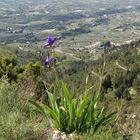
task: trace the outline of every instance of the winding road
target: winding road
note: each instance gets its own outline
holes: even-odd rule
[[[76,57],[71,53],[68,53],[61,50],[57,48],[57,49],[54,50],[57,52],[63,54],[67,56],[69,56],[75,59],[76,60],[82,60],[80,58]]]
[[[116,64],[118,67],[126,71],[128,71],[128,69],[122,66],[118,63],[118,62],[117,60]]]

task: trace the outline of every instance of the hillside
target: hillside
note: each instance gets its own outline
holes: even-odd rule
[[[140,4],[139,0],[85,0],[17,0],[2,0],[0,3],[0,140],[140,140],[140,48]]]
[[[140,84],[139,86],[140,76],[140,52],[139,54],[140,46],[140,41],[135,41],[130,44],[126,44],[122,45],[116,49],[111,49],[107,47],[104,47],[105,57],[101,56],[96,60],[92,59],[88,62],[87,59],[83,59],[79,60],[75,59],[70,61],[63,57],[58,55],[59,56],[55,67],[56,71],[55,74],[52,70],[51,74],[47,69],[43,67],[40,60],[35,51],[34,52],[30,46],[30,53],[27,53],[28,47],[23,46],[27,49],[21,49],[14,46],[5,47],[1,47],[1,52],[4,51],[1,55],[0,62],[1,67],[0,71],[1,81],[1,111],[5,113],[6,117],[10,117],[6,115],[10,111],[10,113],[14,115],[12,118],[7,118],[9,121],[15,121],[16,118],[15,113],[17,114],[21,122],[19,123],[22,125],[23,121],[22,117],[23,113],[25,118],[23,119],[27,121],[26,127],[24,124],[26,133],[22,133],[22,131],[18,130],[18,126],[23,130],[22,126],[19,126],[14,122],[15,128],[16,128],[15,133],[13,128],[8,128],[8,122],[4,122],[4,117],[2,114],[1,119],[2,119],[1,136],[8,136],[5,138],[11,137],[14,139],[19,132],[19,137],[21,140],[23,136],[28,138],[28,122],[33,120],[31,127],[31,131],[33,137],[40,137],[41,134],[45,138],[47,134],[43,134],[39,131],[45,131],[44,122],[41,121],[41,125],[37,125],[43,128],[37,128],[37,135],[34,135],[36,131],[34,127],[35,123],[33,119],[26,115],[27,111],[32,115],[32,110],[31,113],[27,103],[27,99],[31,98],[32,95],[35,100],[42,100],[46,103],[47,94],[44,87],[52,88],[48,85],[55,84],[56,75],[57,73],[57,80],[63,80],[67,85],[70,89],[74,89],[77,96],[84,92],[88,88],[90,93],[94,93],[98,90],[99,82],[99,78],[102,72],[103,63],[105,60],[105,66],[101,91],[101,97],[100,104],[104,104],[105,106],[109,108],[109,111],[118,110],[119,112],[117,120],[112,125],[112,132],[109,130],[103,134],[100,138],[107,133],[109,133],[111,139],[122,137],[122,138],[139,139],[139,115],[140,110],[139,106],[140,104],[139,100]],[[16,96],[13,103],[7,98],[12,98]],[[4,129],[11,131],[9,136]],[[107,45],[109,43],[103,43],[100,47]],[[4,96],[5,92],[9,92],[9,95]],[[8,109],[11,105],[12,108],[11,111]],[[36,114],[34,117],[41,118]],[[22,105],[21,107],[19,107],[20,101]],[[88,82],[85,81],[88,76]],[[45,50],[42,48],[42,53]],[[20,97],[23,95],[25,98]],[[21,108],[23,111],[18,110]],[[2,77],[5,75],[7,77]],[[59,94],[56,95],[59,97]],[[11,104],[9,107],[9,103]],[[29,110],[25,110],[28,108]],[[25,104],[24,99],[26,102]]]

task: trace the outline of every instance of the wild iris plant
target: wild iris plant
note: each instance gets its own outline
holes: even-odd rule
[[[48,49],[49,50],[48,55],[43,61],[44,65],[49,68],[51,68],[51,64],[53,63],[54,65],[56,62],[56,58],[54,58],[54,49],[53,44],[55,43],[56,39],[56,38],[52,36],[48,36],[48,37],[45,43],[44,48]]]
[[[104,73],[105,64],[104,63],[103,70],[100,80],[100,86],[98,92],[92,94],[87,91],[83,94],[76,98],[67,88],[66,84],[62,82],[56,86],[54,86],[53,94],[52,91],[47,91],[48,93],[48,100],[47,104],[45,104],[37,102],[31,100],[30,102],[43,114],[45,115],[51,124],[52,127],[52,125],[57,129],[62,132],[64,132],[68,134],[74,133],[81,134],[84,132],[93,132],[93,134],[98,130],[104,126],[108,125],[114,118],[114,114],[116,114],[116,112],[111,113],[107,114],[105,107],[100,108],[98,105],[100,98],[100,94],[102,82],[103,73]],[[52,52],[53,48],[52,46],[54,43],[56,39],[53,37],[49,36],[46,43],[44,47],[46,48],[50,48],[51,52],[51,53],[49,52],[47,57],[44,61],[45,66],[50,67],[52,62],[56,62],[56,60],[53,56],[53,52]],[[60,95],[59,102],[57,96],[56,98],[56,93]],[[88,77],[87,80],[86,85],[88,81]],[[58,89],[55,88],[57,87]]]

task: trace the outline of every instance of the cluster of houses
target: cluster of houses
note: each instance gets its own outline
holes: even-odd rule
[[[12,27],[8,27],[6,30],[7,33],[23,33],[23,29],[13,29]]]
[[[47,10],[48,10],[48,4],[42,4],[35,6],[31,6],[29,12],[29,14],[33,14],[34,15],[42,13],[42,12],[49,13]]]
[[[128,44],[129,44],[133,42],[135,40],[128,40],[130,41],[125,41],[123,44],[110,42],[111,41],[103,42],[105,43],[98,42],[92,45],[86,46],[82,48],[74,49],[77,51],[82,51],[92,55],[92,56],[96,56],[94,57],[96,58],[103,55],[104,51],[105,52],[108,54],[109,54],[114,51],[119,49],[123,46],[121,45]]]

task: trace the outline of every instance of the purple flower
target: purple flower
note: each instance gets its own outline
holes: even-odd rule
[[[44,64],[46,67],[50,67],[50,65],[52,62],[56,63],[56,58],[50,57],[46,57],[48,58],[44,59]]]
[[[46,48],[47,47],[51,47],[54,43],[56,39],[56,38],[52,36],[48,36],[48,37],[44,46]]]

